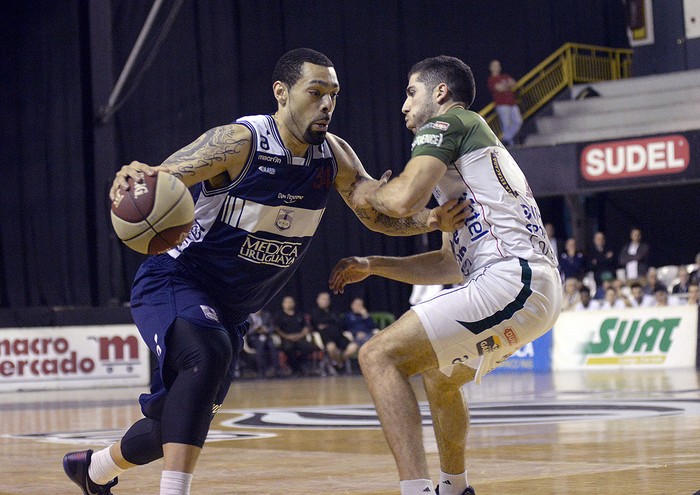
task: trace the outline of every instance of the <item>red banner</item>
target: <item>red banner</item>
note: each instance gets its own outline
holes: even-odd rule
[[[686,170],[690,162],[690,153],[688,140],[682,134],[629,140],[596,143],[586,146],[582,151],[580,157],[580,170],[583,178],[589,181],[598,181],[639,177],[655,175],[677,174]]]

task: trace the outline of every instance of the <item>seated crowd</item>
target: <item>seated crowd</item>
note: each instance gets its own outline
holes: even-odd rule
[[[367,310],[362,298],[357,297],[352,300],[349,311],[341,315],[331,310],[331,298],[329,292],[320,292],[316,299],[316,307],[309,313],[299,313],[295,299],[291,296],[285,296],[282,300],[280,309],[276,312],[260,311],[249,316],[249,330],[244,339],[244,351],[241,355],[239,376],[274,377],[347,374],[360,372],[356,361],[359,349],[379,328]]]
[[[244,349],[240,361],[240,376],[275,377],[348,374],[359,373],[357,358],[360,347],[379,331],[380,326],[370,315],[361,297],[353,298],[347,313],[340,314],[331,310],[331,295],[327,292],[320,292],[316,299],[316,307],[308,313],[299,312],[294,298],[290,296],[283,297],[280,309],[274,312],[260,311],[249,316],[250,328],[244,340]],[[699,305],[700,253],[695,257],[695,264],[655,268],[649,264],[651,248],[641,238],[641,230],[634,228],[630,232],[630,240],[616,253],[606,245],[605,235],[601,232],[594,233],[590,250],[584,254],[577,246],[575,239],[571,238],[562,243],[564,248],[558,254],[564,294],[562,311],[671,306],[684,304]],[[551,224],[546,225],[555,251],[559,245],[554,238]]]
[[[598,232],[593,237],[592,249],[585,254],[577,248],[575,239],[571,238],[565,242],[563,251],[558,254],[564,294],[562,310],[621,309],[625,308],[671,306],[688,304],[697,306],[699,298],[700,266],[700,253],[696,254],[695,263],[690,265],[666,266],[662,268],[657,268],[650,265],[649,261],[651,249],[642,239],[640,230],[634,227],[630,232],[630,241],[623,246],[617,254],[606,246],[605,234]]]

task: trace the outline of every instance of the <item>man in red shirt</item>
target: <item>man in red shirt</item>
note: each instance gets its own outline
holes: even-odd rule
[[[491,60],[489,67],[491,75],[488,80],[488,86],[493,98],[494,104],[500,120],[502,129],[502,134],[501,141],[508,147],[513,146],[515,137],[522,126],[522,117],[513,90],[516,82],[509,74],[501,72],[501,63],[497,60]]]

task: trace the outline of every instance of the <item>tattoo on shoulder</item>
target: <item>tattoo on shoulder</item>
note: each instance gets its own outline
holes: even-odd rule
[[[198,169],[210,167],[219,162],[224,162],[230,156],[242,153],[246,146],[250,142],[250,138],[238,138],[234,128],[230,127],[219,127],[209,130],[192,143],[178,151],[165,160],[163,165],[175,167],[171,174],[179,178],[194,175]]]

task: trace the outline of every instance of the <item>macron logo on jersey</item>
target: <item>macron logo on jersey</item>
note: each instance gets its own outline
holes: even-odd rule
[[[272,163],[277,164],[281,164],[282,160],[279,156],[260,153],[259,152],[257,158],[259,161],[263,161]]]

